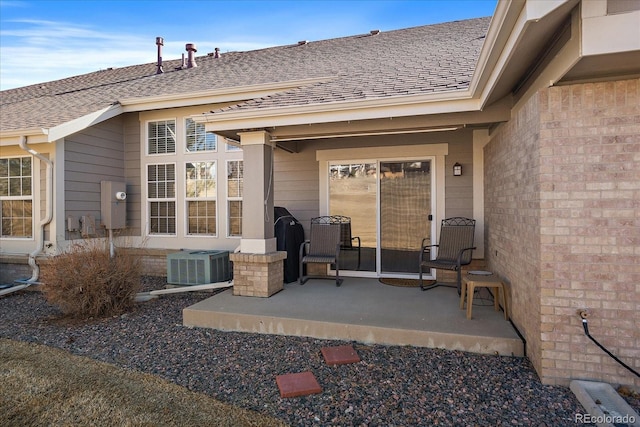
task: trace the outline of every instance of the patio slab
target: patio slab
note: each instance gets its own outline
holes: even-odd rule
[[[333,280],[311,280],[301,287],[296,282],[284,285],[284,290],[268,298],[234,296],[230,289],[184,309],[183,322],[185,326],[211,328],[220,330],[308,337],[324,339],[362,342],[366,344],[408,345],[420,347],[440,348],[478,353],[523,356],[525,346],[510,322],[504,320],[502,313],[494,311],[493,304],[487,301],[482,305],[473,305],[474,319],[466,319],[466,310],[459,310],[459,297],[455,289],[440,287],[424,292],[417,288],[394,287],[382,284],[375,279],[345,277],[344,283],[338,288]]]

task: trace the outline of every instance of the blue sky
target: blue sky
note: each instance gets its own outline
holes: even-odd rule
[[[497,4],[496,0],[330,1],[315,0],[281,1],[178,1],[161,0],[127,1],[84,0],[64,1],[42,0],[33,1],[13,0],[0,0],[0,89],[8,89],[109,68],[156,61],[155,37],[164,37],[163,56],[165,60],[181,58],[186,43],[195,43],[201,56],[219,47],[221,52],[242,51],[295,43],[301,40],[312,41],[365,33],[375,29],[382,31],[492,15]]]

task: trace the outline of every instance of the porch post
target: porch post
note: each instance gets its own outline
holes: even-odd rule
[[[276,251],[276,240],[274,236],[273,203],[273,147],[269,135],[266,131],[240,132],[240,140],[243,151],[244,174],[243,181],[243,208],[241,252],[246,253],[258,253],[262,254]]]
[[[277,252],[276,238],[274,236],[273,167],[273,152],[274,148],[267,131],[240,132],[240,142],[243,149],[243,180],[242,235],[240,246],[240,253],[231,254],[231,259],[234,263],[234,295],[267,297],[283,289],[283,261],[286,257],[286,252]]]

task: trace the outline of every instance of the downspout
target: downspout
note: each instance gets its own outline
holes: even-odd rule
[[[38,232],[36,236],[36,247],[29,255],[28,262],[32,270],[32,277],[24,282],[29,285],[37,282],[40,270],[36,262],[36,256],[40,254],[44,248],[44,227],[51,222],[53,214],[53,162],[33,149],[27,146],[27,136],[21,136],[19,143],[20,148],[42,161],[46,163],[46,202],[45,217],[40,222],[38,228]]]

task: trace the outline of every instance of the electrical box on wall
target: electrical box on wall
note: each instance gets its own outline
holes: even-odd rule
[[[101,213],[103,225],[107,229],[121,229],[126,228],[126,183],[122,182],[106,181],[101,181]]]
[[[76,232],[80,230],[80,221],[78,217],[68,216],[67,219],[67,230],[70,232]]]
[[[81,217],[81,235],[84,237],[91,237],[96,235],[95,221],[95,217],[91,215],[86,215]]]

